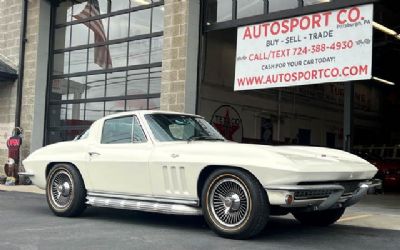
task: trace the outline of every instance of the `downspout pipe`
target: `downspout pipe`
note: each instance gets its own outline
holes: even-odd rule
[[[21,0],[22,2],[22,18],[20,30],[20,40],[19,63],[18,71],[17,94],[16,104],[15,117],[15,127],[20,127],[21,123],[22,98],[23,90],[24,71],[25,63],[25,51],[27,39],[26,38],[27,21],[28,9],[28,0]]]

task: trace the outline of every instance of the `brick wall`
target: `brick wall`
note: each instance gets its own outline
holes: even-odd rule
[[[186,70],[187,38],[187,26],[189,1],[183,0],[165,0],[164,33],[163,58],[162,67],[161,100],[161,109],[166,110],[182,112],[185,110],[185,92]]]

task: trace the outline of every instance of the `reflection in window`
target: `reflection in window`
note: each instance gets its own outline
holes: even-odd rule
[[[237,0],[237,18],[249,17],[250,16],[260,15],[264,13],[264,0]]]
[[[66,22],[70,22],[72,17],[72,5],[71,1],[63,1],[65,2],[61,2],[57,8],[56,19],[56,24],[64,23]]]
[[[120,72],[108,73],[107,76],[106,97],[120,96],[124,96],[125,94],[126,73],[126,71],[122,71],[124,72]]]
[[[63,78],[61,79],[54,79],[52,82],[51,92],[50,99],[53,100],[67,100],[68,86],[68,78]]]
[[[112,66],[115,67],[123,67],[127,66],[127,51],[128,51],[127,47],[127,43],[126,42],[124,43],[114,44],[109,46],[110,55],[111,55]]]
[[[208,14],[207,12],[208,20],[206,20],[210,23],[219,22],[230,20],[232,20],[232,0],[209,0],[208,3]]]
[[[49,110],[49,116],[53,119],[50,119],[50,127],[57,127],[62,126],[65,124],[66,114],[66,105],[64,104],[59,104],[57,105],[50,105]]]
[[[70,47],[70,30],[71,26],[69,26],[65,27],[56,29],[54,39],[54,49],[62,49]]]
[[[85,120],[88,121],[94,121],[99,119],[103,117],[104,115],[104,102],[89,102],[91,103],[86,103],[85,112]]]
[[[149,94],[153,94],[160,93],[161,91],[161,68],[155,68],[151,70],[150,77],[150,81]]]
[[[69,74],[69,52],[65,52],[65,53],[54,54],[53,67],[53,75]]]
[[[149,100],[145,99],[137,99],[135,100],[127,100],[126,103],[126,109],[127,111],[142,110],[147,110],[148,108],[147,101]]]
[[[331,2],[331,0],[304,0],[304,6],[309,5],[311,5],[323,3]]]
[[[157,32],[163,31],[164,27],[164,6],[161,6],[153,8],[153,13],[152,18],[153,16],[152,25],[152,33]]]
[[[151,45],[151,58],[150,63],[161,62],[162,60],[163,41],[163,37],[154,37],[156,38],[152,38]]]
[[[76,126],[81,125],[85,125],[80,122],[84,120],[84,104],[82,103],[77,103],[75,104],[68,104],[67,107],[67,111],[66,109],[67,115],[66,113],[67,124],[65,125],[72,125]]]
[[[128,71],[127,84],[127,95],[140,95],[147,94],[147,89],[149,78],[149,70],[147,69],[141,69],[139,70],[134,70]]]
[[[71,46],[73,46],[86,45],[88,42],[89,31],[87,26],[85,24],[81,23],[80,24],[72,25],[72,33]]]
[[[124,38],[128,37],[129,14],[125,14],[121,15],[110,17],[109,26],[109,40]]]
[[[84,76],[80,76],[82,77],[74,77],[70,78],[69,83],[69,90],[68,92],[69,98],[67,99],[72,100],[85,99],[85,89],[86,77]]]
[[[129,43],[129,65],[149,64],[149,51],[150,43],[149,39],[142,39],[144,40],[139,40],[133,41]]]
[[[125,100],[119,100],[115,101],[110,101],[105,103],[105,115],[109,115],[114,114],[120,112],[124,112],[125,110]]]
[[[87,49],[82,49],[84,50],[76,50],[69,52],[71,53],[70,62],[70,73],[74,73],[79,72],[86,71],[87,59]]]
[[[156,110],[160,109],[160,98],[151,98],[153,99],[149,99],[149,105],[148,109],[151,110]]]
[[[130,0],[112,0],[111,2],[110,0],[111,6],[111,12],[117,11],[119,10],[128,9],[130,6]]]
[[[89,27],[91,27],[91,29],[89,29],[89,44],[93,44],[96,43],[96,44],[104,42],[107,40],[108,22],[108,18],[102,18],[104,19],[100,19],[92,21],[89,22]],[[97,31],[95,34],[94,30],[98,30]]]
[[[136,11],[131,13],[130,26],[130,30],[129,35],[132,36],[141,35],[150,33],[150,23],[151,9],[146,9],[144,10]]]
[[[269,12],[275,12],[277,11],[290,9],[297,8],[299,5],[298,0],[269,0]]]
[[[97,98],[104,97],[105,95],[105,74],[98,74],[96,75],[88,75],[87,78],[87,97],[85,98]]]

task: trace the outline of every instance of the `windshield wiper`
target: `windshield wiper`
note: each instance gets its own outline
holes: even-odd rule
[[[224,139],[220,138],[218,138],[210,136],[192,136],[194,137],[190,137],[188,140],[188,142],[202,140],[206,140],[221,141],[225,141]]]

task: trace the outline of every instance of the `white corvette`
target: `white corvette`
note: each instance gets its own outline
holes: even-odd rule
[[[240,144],[227,141],[208,123],[200,116],[178,113],[155,111],[137,111],[121,113],[105,117],[93,123],[89,130],[74,141],[63,142],[47,146],[36,151],[23,161],[26,172],[19,174],[29,176],[34,184],[45,190],[49,207],[57,216],[76,216],[82,213],[86,205],[184,215],[203,215],[211,228],[221,236],[239,239],[251,238],[263,229],[270,215],[281,215],[292,213],[300,222],[315,225],[329,225],[338,220],[346,208],[360,200],[374,183],[370,180],[377,171],[375,167],[357,156],[338,150],[316,147],[292,146],[271,146]]]

